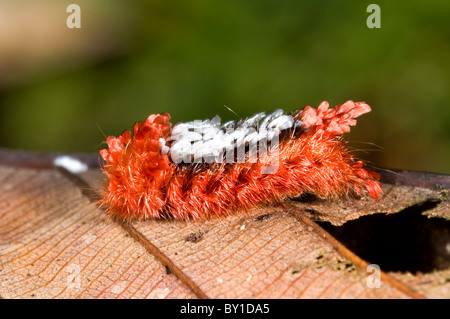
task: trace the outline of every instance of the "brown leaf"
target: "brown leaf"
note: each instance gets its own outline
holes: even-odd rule
[[[448,190],[442,180],[449,182],[447,177],[441,176],[425,188],[408,185],[393,185],[402,178],[383,184],[384,196],[376,202],[369,198],[334,201],[323,201],[310,196],[231,215],[198,222],[174,220],[151,220],[143,222],[122,223],[109,218],[96,204],[96,193],[104,183],[102,174],[97,167],[98,160],[95,155],[74,155],[90,165],[88,172],[76,175],[52,166],[54,155],[0,150],[0,297],[5,298],[391,298],[450,297],[450,267],[432,272],[384,271],[382,266],[380,274],[381,288],[373,288],[378,273],[370,271],[369,264],[330,233],[371,216],[398,215],[417,210],[444,222],[443,232],[448,231]],[[443,236],[438,244],[448,248],[448,237]],[[448,251],[435,253],[442,259],[448,259]],[[399,171],[398,176],[416,173]]]

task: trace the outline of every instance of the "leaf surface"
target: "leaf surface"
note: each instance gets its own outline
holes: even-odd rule
[[[51,165],[56,154],[47,154],[0,150],[0,298],[419,298],[423,297],[450,298],[450,272],[447,268],[428,273],[388,272],[372,273],[369,263],[348,248],[323,227],[324,222],[337,226],[374,214],[395,214],[410,208],[425,207],[423,214],[445,221],[449,215],[447,177],[440,175],[423,175],[428,184],[423,187],[408,184],[403,177],[409,174],[413,181],[418,179],[414,172],[399,172],[394,180],[386,178],[383,197],[377,201],[368,198],[333,201],[319,200],[309,196],[222,217],[197,222],[177,220],[151,220],[140,222],[123,223],[110,218],[97,204],[98,191],[104,184],[104,176],[98,168],[98,158],[94,155],[72,155],[89,164],[89,171],[77,175]],[[380,278],[380,288],[372,286],[376,278]]]

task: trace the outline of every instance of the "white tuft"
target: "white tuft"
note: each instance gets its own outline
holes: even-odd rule
[[[53,163],[55,166],[62,167],[69,171],[70,172],[75,174],[84,172],[88,170],[88,166],[84,163],[77,159],[70,156],[65,155],[63,156],[59,156],[54,159]]]
[[[190,163],[202,158],[208,162],[222,162],[224,151],[232,150],[245,149],[246,145],[255,145],[280,135],[282,131],[297,128],[301,126],[301,122],[296,120],[290,115],[285,114],[282,109],[278,109],[267,116],[264,112],[258,113],[251,117],[237,122],[232,121],[221,124],[221,119],[216,115],[212,120],[194,121],[176,124],[173,128],[171,134],[167,139],[171,144],[169,153],[172,161],[177,163],[181,162]]]
[[[161,154],[164,155],[168,153],[170,148],[167,145],[166,147],[166,143],[165,139],[161,138],[159,140],[160,145],[159,143],[161,150]]]

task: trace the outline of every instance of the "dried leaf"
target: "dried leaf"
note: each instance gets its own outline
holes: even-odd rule
[[[110,218],[96,205],[96,193],[104,183],[102,174],[97,167],[98,159],[93,155],[74,155],[90,165],[89,171],[76,175],[52,166],[52,160],[56,155],[0,150],[0,297],[5,298],[415,298],[425,297],[438,298],[450,297],[450,269],[443,269],[428,273],[390,272],[372,270],[368,263],[325,230],[324,222],[342,227],[370,215],[378,214],[395,214],[408,208],[422,209],[423,213],[440,220],[449,216],[448,189],[442,181],[435,183],[436,187],[424,188],[412,185],[394,185],[395,180],[383,185],[384,195],[377,203],[370,198],[325,201],[309,196],[224,217],[196,222],[175,220],[151,220],[143,222],[121,223]],[[449,177],[438,176],[447,182]],[[380,288],[375,287],[379,278]]]

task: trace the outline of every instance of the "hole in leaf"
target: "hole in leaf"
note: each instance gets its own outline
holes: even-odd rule
[[[269,218],[272,214],[270,213],[266,214],[264,214],[259,216],[255,218],[255,221],[262,221]]]
[[[196,243],[202,240],[204,235],[204,233],[200,231],[200,232],[188,234],[190,235],[186,237],[186,241],[194,243]]]
[[[421,213],[436,206],[438,201],[431,199],[424,203],[412,206],[398,213],[389,215],[377,214],[361,217],[356,220],[350,221],[341,226],[333,226],[327,222],[319,222],[320,225],[349,249],[368,262],[378,264],[383,271],[419,272],[429,272],[450,268],[450,222],[442,218],[428,218]]]

